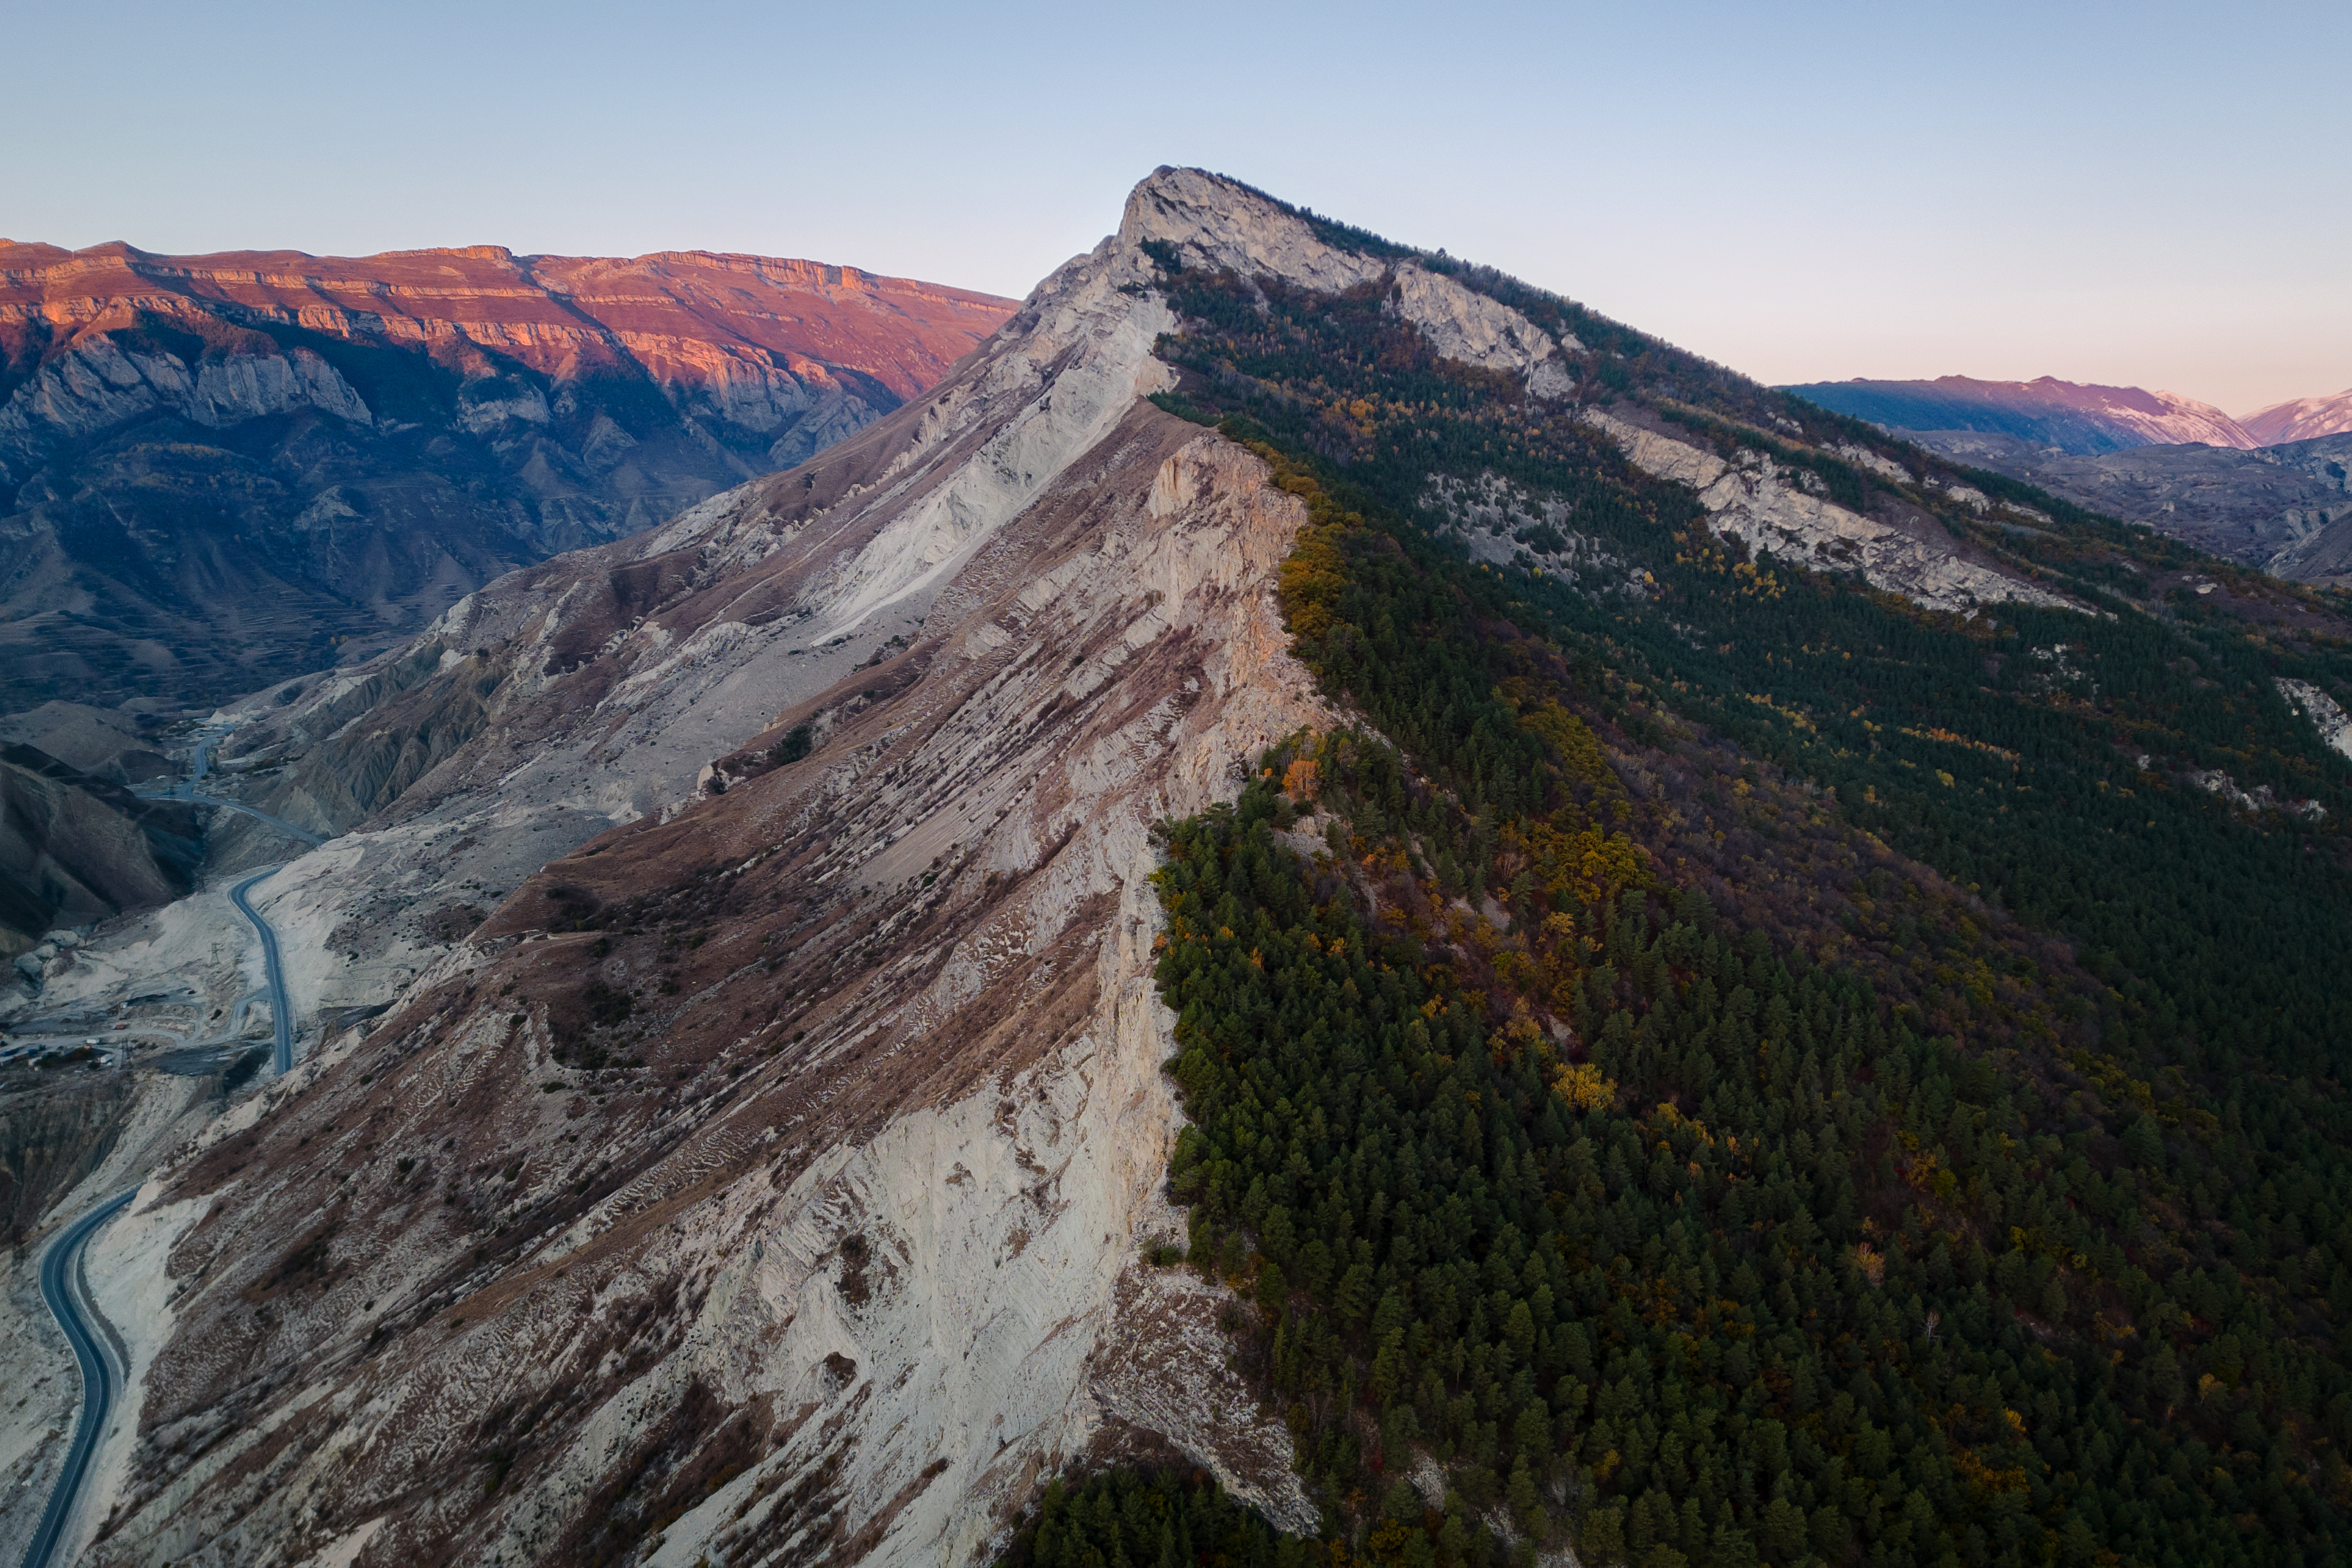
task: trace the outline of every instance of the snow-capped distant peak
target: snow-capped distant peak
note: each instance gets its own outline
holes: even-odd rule
[[[2273,446],[2352,431],[2352,388],[2331,396],[2297,399],[2268,406],[2245,417],[2241,423],[2261,446]]]

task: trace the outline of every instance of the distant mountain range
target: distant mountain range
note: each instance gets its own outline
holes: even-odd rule
[[[2242,423],[2257,445],[2267,446],[2303,441],[2352,431],[2352,388],[2328,397],[2297,399],[2268,407],[2246,417]]]
[[[2144,446],[2189,444],[2245,449],[2352,431],[2352,389],[2330,398],[2306,398],[2273,405],[2239,419],[2214,406],[2168,392],[2071,383],[2046,376],[2029,382],[1998,382],[1947,375],[1927,381],[1847,381],[1792,385],[1785,389],[1828,409],[1902,431],[1967,431],[2006,437],[2084,457]]]
[[[0,240],[0,714],[53,700],[199,708],[336,658],[339,647],[404,637],[490,579],[557,552],[635,532],[741,480],[793,465],[919,395],[1006,317],[1011,300],[802,260],[692,252],[616,258],[520,256],[495,246],[341,258],[279,251],[170,258],[114,243],[79,251]]]
[[[1931,381],[1853,381],[1795,385],[1787,389],[1822,406],[1893,429],[1971,431],[2011,437],[2079,454],[2094,454],[2144,445],[2196,442],[2235,448],[2259,445],[2240,423],[2217,407],[2167,392],[2067,383],[2047,376],[2030,382],[1997,382],[1946,375]]]
[[[1909,438],[1948,458],[2032,482],[2095,512],[2157,529],[2211,552],[2288,579],[2339,587],[2352,585],[2352,483],[2346,478],[2352,460],[2352,433],[2245,450],[2195,445],[2143,446],[2092,455],[2075,454],[2002,435],[1968,431],[1904,432]]]

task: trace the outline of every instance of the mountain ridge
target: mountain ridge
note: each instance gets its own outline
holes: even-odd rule
[[[1928,381],[1855,380],[1797,384],[1783,388],[1821,405],[1883,426],[1910,430],[1974,430],[2034,440],[2074,453],[2091,454],[2139,445],[2193,442],[2241,449],[2263,445],[2244,426],[2217,407],[2168,392],[2065,382],[2047,375],[2027,382],[1989,381],[1947,374]]]
[[[111,1452],[97,1561],[349,1552],[354,1561],[972,1562],[1011,1538],[1052,1475],[1176,1454],[1290,1531],[1345,1536],[1350,1559],[1426,1563],[1572,1538],[1587,1562],[1796,1561],[1866,1542],[1894,1562],[2091,1560],[2108,1540],[2153,1563],[2151,1510],[2203,1543],[2335,1517],[2296,1469],[2336,1476],[2324,1329],[2336,1223],[2247,1126],[2335,1112],[2312,1040],[2341,1037],[2342,1003],[2273,982],[2336,925],[2297,900],[2340,856],[2352,772],[2317,725],[2347,688],[2326,603],[1809,406],[1504,276],[1349,235],[1215,174],[1163,168],[1135,188],[1116,234],[1058,270],[939,386],[805,464],[468,594],[403,647],[231,703],[223,787],[339,836],[263,886],[301,1017],[332,1016],[306,1061],[159,1173],[94,1268],[170,1306],[131,1325],[146,1399]],[[47,976],[58,1005],[111,1005],[166,963],[207,997],[236,994],[191,910],[124,922]],[[2174,950],[2146,878],[2220,845],[2214,886],[2266,881],[2258,948]],[[2157,984],[2232,972],[2186,1015]],[[1337,1032],[1307,1027],[1328,999],[1379,1015]],[[1279,1100],[1219,1079],[1221,1042]]]
[[[2352,431],[2352,388],[2330,396],[2294,399],[2270,405],[2246,416],[2242,423],[2259,445],[2267,447],[2305,441]]]
[[[0,343],[22,358],[7,333],[89,321],[118,305],[235,307],[248,317],[355,334],[373,329],[392,336],[430,340],[463,333],[478,342],[502,342],[530,368],[552,374],[585,342],[581,321],[540,310],[513,321],[383,306],[417,301],[585,301],[589,324],[618,332],[633,324],[625,306],[657,306],[657,315],[691,312],[696,279],[665,273],[664,264],[695,273],[742,274],[787,282],[793,292],[829,305],[845,297],[941,305],[983,319],[1011,303],[977,292],[804,259],[696,250],[663,250],[625,258],[516,253],[502,246],[426,247],[347,258],[289,251],[168,255],[113,242],[76,251],[34,242],[0,241]],[[896,358],[868,356],[865,369],[900,398],[912,396],[946,367],[914,321],[883,340]],[[795,341],[768,324],[797,318],[740,315],[719,345],[820,359],[823,335]],[[604,299],[593,286],[635,279],[651,292]],[[141,293],[120,281],[124,272],[153,287]]]

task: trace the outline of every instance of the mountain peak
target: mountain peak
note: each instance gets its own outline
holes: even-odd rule
[[[1384,288],[1397,314],[1421,330],[1442,358],[1523,377],[1533,396],[1562,396],[1574,384],[1561,351],[1578,352],[1580,344],[1557,341],[1524,315],[1425,265],[1420,254],[1339,226],[1327,224],[1227,176],[1198,169],[1161,166],[1136,186],[1129,197],[1115,243],[1128,252],[1155,244],[1173,247],[1181,263],[1252,279],[1270,278],[1317,293],[1339,294],[1368,284]]]
[[[1128,202],[1118,237],[1124,247],[1156,242],[1172,244],[1213,269],[1230,270],[1244,276],[1274,276],[1298,286],[1337,292],[1381,274],[1386,268],[1326,243],[1298,212],[1235,180],[1204,170],[1162,166],[1136,186]]]

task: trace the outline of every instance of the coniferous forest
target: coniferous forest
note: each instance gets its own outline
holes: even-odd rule
[[[2342,1079],[2352,1012],[2335,957],[2352,928],[2352,771],[2282,694],[2281,678],[2352,699],[2347,607],[1916,451],[1492,273],[1423,258],[1581,345],[1578,397],[1669,421],[1685,441],[1761,455],[1853,510],[1910,506],[2081,606],[1946,614],[1714,536],[1691,492],[1638,473],[1570,406],[1534,405],[1507,379],[1438,361],[1372,290],[1336,300],[1185,268],[1165,252],[1161,285],[1184,324],[1160,347],[1183,381],[1161,404],[1252,444],[1310,515],[1282,583],[1297,650],[1360,728],[1297,737],[1267,754],[1237,804],[1163,826],[1161,994],[1179,1017],[1173,1072],[1189,1118],[1169,1174],[1192,1226],[1182,1258],[1243,1295],[1235,1353],[1293,1432],[1321,1537],[1279,1539],[1197,1479],[1118,1473],[1054,1491],[1013,1554],[1031,1563],[1498,1563],[1567,1546],[1598,1564],[2318,1564],[2345,1559],[2352,1500],[2352,1131]],[[1524,498],[1526,551],[1506,563],[1465,553],[1447,483]],[[1403,253],[1328,225],[1333,244]]]

